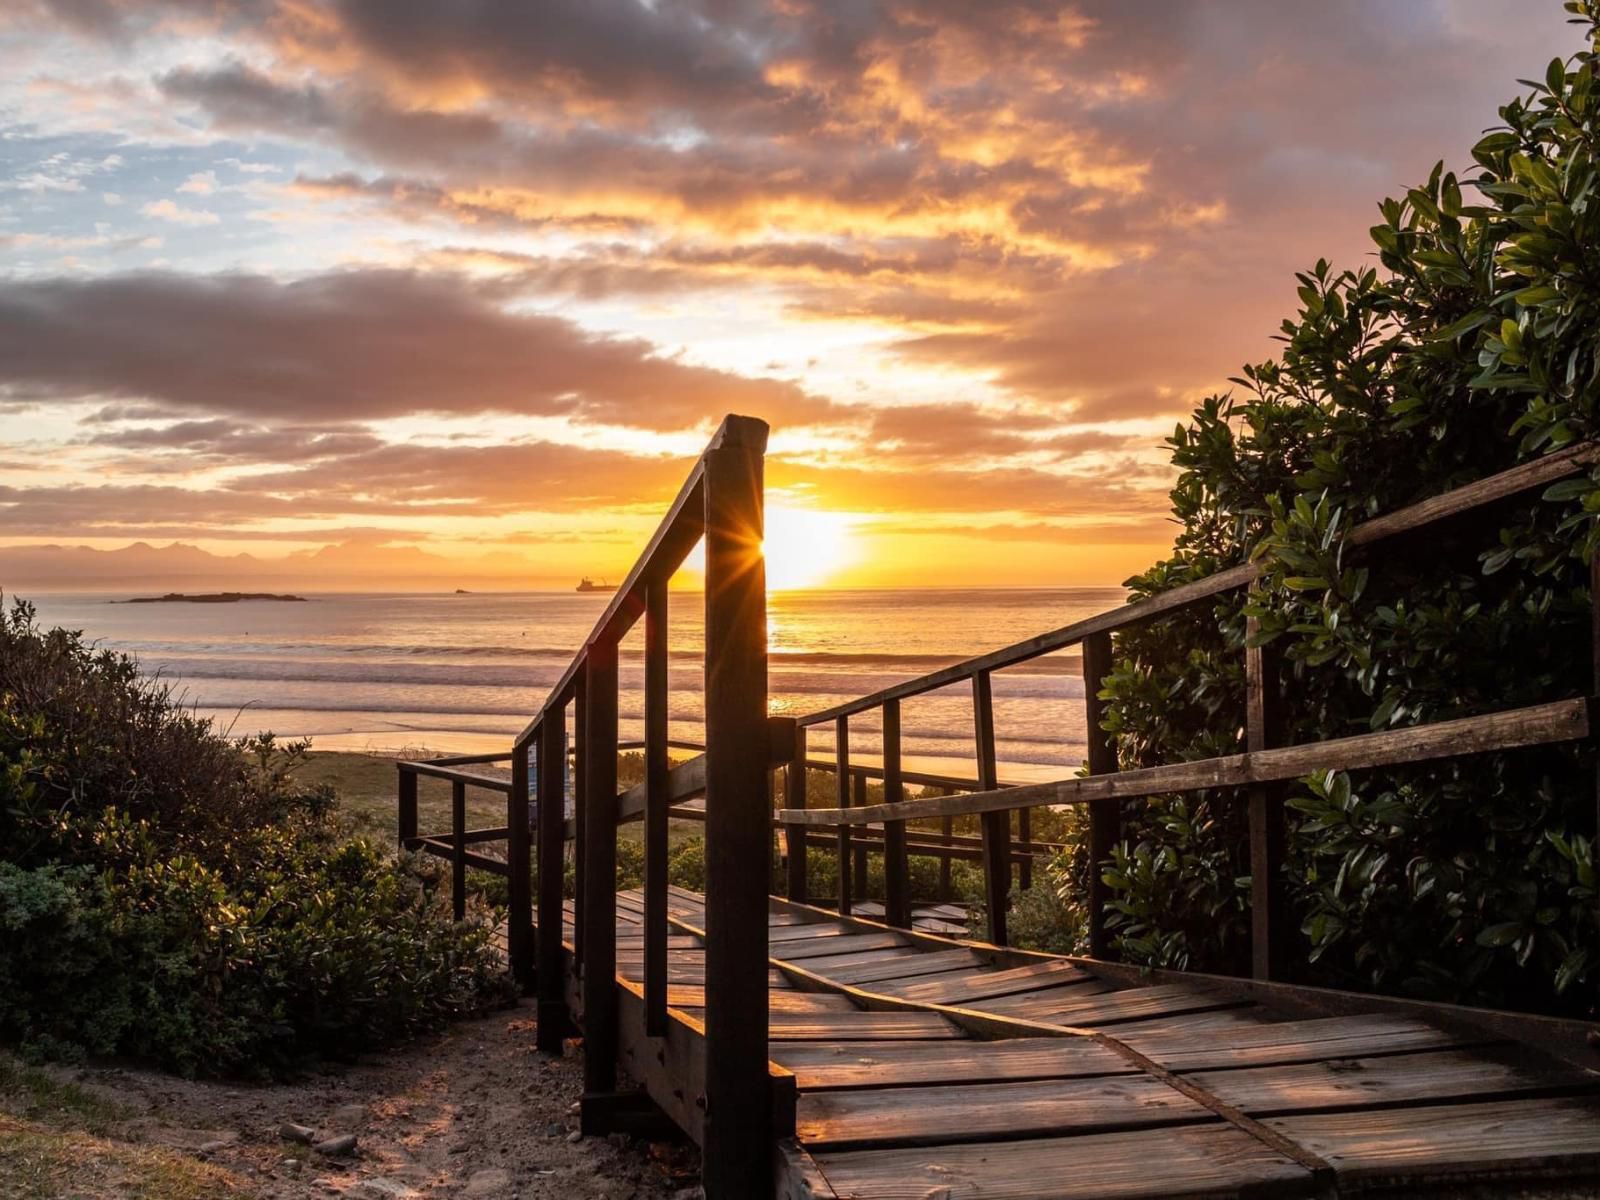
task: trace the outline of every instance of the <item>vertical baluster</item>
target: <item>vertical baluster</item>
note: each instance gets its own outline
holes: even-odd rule
[[[947,852],[940,857],[939,868],[938,897],[941,903],[948,903],[952,898],[952,858]],[[954,819],[948,816],[940,819],[940,841],[947,850],[953,846]],[[944,787],[939,790],[942,795],[954,794],[952,788]]]
[[[1025,807],[1017,810],[1017,839],[1022,844],[1017,864],[1018,876],[1018,887],[1025,891],[1031,889],[1033,882],[1033,859],[1031,851],[1026,844],[1031,842],[1031,810]]]
[[[466,785],[462,780],[452,780],[452,898],[454,918],[458,921],[464,920],[466,912],[466,803]]]
[[[904,928],[911,927],[911,908],[909,896],[909,869],[905,820],[886,820],[884,826],[885,919],[888,924]],[[901,773],[901,725],[899,700],[891,699],[884,703],[883,714],[884,802],[897,803],[904,799]]]
[[[563,937],[563,897],[565,849],[566,708],[563,703],[546,710],[539,727],[537,831],[538,879],[537,926],[537,1046],[542,1052],[559,1054],[571,1022],[566,1003]]]
[[[530,821],[529,760],[534,741],[515,742],[513,749],[511,785],[507,800],[508,946],[514,978],[521,990],[526,991],[534,978],[531,948],[532,925],[530,863]]]
[[[618,1049],[616,974],[617,711],[617,649],[614,642],[602,641],[590,644],[585,655],[586,699],[583,809],[587,810],[583,830],[581,890],[584,902],[580,916],[584,949],[581,979],[584,1045],[584,1099],[614,1095],[617,1085]],[[604,1110],[585,1104],[580,1117],[585,1133],[606,1133]]]
[[[853,871],[854,875],[853,893],[857,899],[864,900],[869,899],[869,854],[864,836],[855,846]],[[851,802],[854,807],[865,807],[867,803],[867,776],[863,769],[851,772]],[[867,834],[867,829],[863,826],[863,834]]]
[[[1116,799],[1103,799],[1089,803],[1089,927],[1090,955],[1107,960],[1111,955],[1111,941],[1106,921],[1110,891],[1103,878],[1103,862],[1110,857],[1121,836],[1121,805]],[[1088,772],[1095,775],[1115,772],[1119,769],[1116,754],[1109,735],[1101,727],[1105,706],[1099,695],[1103,679],[1113,671],[1113,648],[1109,632],[1090,635],[1082,644],[1082,671],[1085,695],[1085,718]]]
[[[646,800],[644,819],[644,976],[645,1028],[648,1036],[663,1036],[667,1028],[667,871],[669,831],[668,814],[668,593],[665,579],[650,582],[646,591],[645,638],[644,718]]]
[[[842,916],[850,916],[852,908],[852,828],[846,824],[839,824],[838,829],[838,882],[837,911]],[[835,721],[835,767],[838,808],[851,807],[851,795],[849,761],[849,725],[847,716],[840,716]]]
[[[575,961],[581,967],[585,954],[584,925],[583,921],[586,829],[588,788],[587,783],[588,740],[586,734],[588,719],[587,703],[588,671],[580,668],[574,678],[572,780],[574,822],[573,845],[574,892],[573,897],[573,944]]]
[[[790,824],[785,831],[787,850],[787,897],[793,901],[803,903],[808,902],[807,863],[807,826]],[[785,771],[785,808],[802,809],[807,806],[807,732],[805,726],[796,725],[792,758]]]
[[[981,814],[982,858],[985,883],[985,903],[989,920],[989,941],[996,945],[1007,945],[1007,913],[1010,877],[1010,823],[1008,811],[999,811]],[[978,671],[972,679],[974,706],[976,754],[980,792],[998,788],[998,776],[991,679],[989,671]]]
[[[1255,979],[1270,980],[1282,977],[1286,959],[1289,911],[1283,876],[1286,836],[1283,784],[1253,786],[1248,793],[1249,837],[1251,890],[1252,974]],[[1283,719],[1278,659],[1273,647],[1246,646],[1247,751],[1253,752],[1281,745]],[[1253,617],[1247,621],[1247,639],[1253,639],[1259,628]]]
[[[703,1181],[708,1200],[729,1200],[771,1193],[773,1106],[768,1071],[768,870],[764,861],[771,837],[771,811],[765,800],[771,743],[767,723],[767,628],[762,533],[763,456],[767,427],[754,421],[729,422],[723,443],[708,451],[704,459],[706,818],[706,1114],[703,1141]]]
[[[418,832],[418,779],[416,773],[401,767],[398,772],[397,821],[397,839],[401,850],[411,849]]]
[[[1591,696],[1600,698],[1600,554],[1590,561],[1591,635],[1592,659],[1592,687]],[[1596,761],[1596,823],[1594,831],[1596,844],[1600,846],[1600,759]],[[1593,740],[1600,744],[1600,737]]]

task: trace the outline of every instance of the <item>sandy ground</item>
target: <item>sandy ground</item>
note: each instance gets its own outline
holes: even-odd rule
[[[25,1114],[26,1089],[10,1088],[0,1095],[0,1193],[22,1197],[238,1196],[272,1200],[319,1198],[471,1197],[475,1200],[685,1200],[698,1195],[696,1151],[686,1143],[643,1143],[621,1135],[578,1139],[573,1106],[581,1090],[581,1057],[573,1048],[560,1060],[535,1052],[530,1005],[475,1020],[353,1066],[330,1068],[292,1084],[256,1086],[188,1081],[155,1072],[97,1067],[29,1072],[80,1097],[52,1115],[48,1098]],[[285,1122],[312,1128],[318,1141],[353,1133],[357,1140],[353,1156],[328,1155],[280,1135]],[[74,1127],[69,1107],[95,1111],[90,1130]],[[49,1134],[61,1144],[34,1146],[29,1135]]]

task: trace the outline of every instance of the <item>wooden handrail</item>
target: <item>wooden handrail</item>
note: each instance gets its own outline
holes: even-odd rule
[[[1422,725],[1246,753],[994,790],[851,808],[779,810],[777,820],[792,825],[860,825],[891,820],[992,813],[1018,808],[1089,803],[1098,800],[1121,800],[1297,779],[1321,770],[1350,770],[1405,764],[1584,739],[1595,729],[1595,700],[1580,698]]]
[[[426,776],[464,784],[502,793],[510,793],[511,781],[460,770],[440,764],[439,760],[424,761],[398,761],[395,766],[401,773]]]

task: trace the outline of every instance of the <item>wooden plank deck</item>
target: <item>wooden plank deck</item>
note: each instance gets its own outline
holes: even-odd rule
[[[1405,1195],[1469,1180],[1580,1181],[1600,1190],[1600,1060],[1572,1062],[1497,1033],[1384,1009],[1328,1015],[1309,1011],[1294,988],[1285,1002],[1214,981],[1140,982],[1104,964],[1010,951],[894,929],[775,899],[769,903],[770,1061],[794,1076],[794,1136],[778,1153],[779,1195],[789,1200],[1041,1200],[1045,1198],[1334,1195],[1379,1191]],[[668,1002],[678,1021],[703,1021],[705,905],[695,893],[669,890]],[[641,894],[622,891],[617,900],[619,989],[638,988],[643,975]]]

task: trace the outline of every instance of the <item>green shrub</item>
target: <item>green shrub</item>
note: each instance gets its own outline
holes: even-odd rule
[[[1471,172],[1433,170],[1424,184],[1382,204],[1372,235],[1382,266],[1339,272],[1322,262],[1299,277],[1300,312],[1283,324],[1281,357],[1246,369],[1235,394],[1207,399],[1170,440],[1179,474],[1171,499],[1181,528],[1172,556],[1129,582],[1136,601],[1254,558],[1261,585],[1118,635],[1105,717],[1124,768],[1207,757],[1241,750],[1246,619],[1282,658],[1288,739],[1305,741],[1416,724],[1588,692],[1589,565],[1600,542],[1600,469],[1358,560],[1347,535],[1354,524],[1600,433],[1600,208],[1594,201],[1600,128],[1600,2],[1568,3],[1590,44],[1570,62],[1556,61],[1473,149]],[[1287,882],[1296,905],[1305,975],[1324,983],[1594,1016],[1600,937],[1594,894],[1593,751],[1566,747],[1316,778],[1293,789]],[[1103,870],[1114,889],[1121,951],[1134,961],[1228,971],[1248,970],[1246,805],[1238,792],[1215,792],[1128,807],[1129,838]]]
[[[483,919],[453,923],[443,865],[419,856],[396,860],[365,842],[343,839],[328,791],[300,789],[292,776],[307,747],[262,736],[235,745],[175,706],[170,692],[141,678],[130,660],[88,648],[75,633],[37,630],[31,609],[20,603],[0,618],[0,876],[0,1036],[47,1056],[125,1055],[187,1073],[278,1074],[320,1056],[349,1056],[504,997],[504,972]]]

